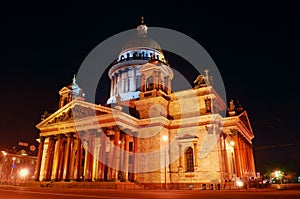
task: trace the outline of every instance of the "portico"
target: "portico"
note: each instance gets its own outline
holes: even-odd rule
[[[128,159],[135,159],[134,152],[135,144],[136,140],[133,136],[126,133],[119,128],[120,123],[116,124],[112,111],[100,106],[95,108],[97,108],[99,115],[90,116],[86,123],[83,122],[76,126],[76,121],[81,117],[75,113],[75,117],[71,114],[63,114],[75,110],[80,110],[80,114],[85,110],[88,115],[88,106],[96,107],[86,102],[75,100],[43,121],[37,126],[41,131],[39,139],[40,143],[36,167],[35,180],[46,181],[117,181],[121,176],[123,181],[135,180],[134,166]],[[113,122],[106,126],[105,125],[99,126],[97,122],[101,123],[102,121],[98,119],[100,115],[104,115],[102,120]],[[69,115],[69,118],[64,118],[59,121],[60,115]],[[134,121],[123,126],[134,125]],[[132,126],[132,130],[136,129]],[[53,122],[54,119],[57,123]]]

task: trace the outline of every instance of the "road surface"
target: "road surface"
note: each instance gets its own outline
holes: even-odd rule
[[[219,199],[263,199],[267,198],[276,199],[300,199],[300,190],[219,190],[221,191],[213,190],[197,190],[175,191],[167,190],[169,191],[153,190],[121,190],[97,189],[99,190],[91,189],[74,189],[62,188],[58,189],[52,188],[28,188],[22,187],[4,186],[0,186],[0,199],[135,199],[139,198],[146,199],[154,198],[173,199],[197,199],[201,198],[212,199],[216,198]]]

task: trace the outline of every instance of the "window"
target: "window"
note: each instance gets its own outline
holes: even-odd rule
[[[185,168],[186,172],[194,172],[194,162],[193,155],[193,151],[192,147],[189,147],[185,152],[185,161],[186,165],[185,165],[186,167]]]
[[[151,76],[147,78],[146,85],[146,91],[154,90],[152,89],[154,88],[153,81],[153,77]]]
[[[129,151],[132,152],[133,150],[133,142],[129,142]]]
[[[141,76],[139,75],[135,78],[137,78],[136,81],[136,89],[135,87],[136,91],[141,91]]]

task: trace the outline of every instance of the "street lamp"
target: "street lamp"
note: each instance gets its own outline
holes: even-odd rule
[[[165,143],[165,190],[167,190],[167,146],[168,136],[167,135],[163,135],[162,138]]]
[[[13,171],[15,166],[15,162],[16,158],[14,157],[11,159],[13,160],[12,164],[11,173],[11,178],[13,178]]]
[[[3,151],[1,151],[4,157],[3,158],[3,166],[6,160],[6,158],[7,152]]]
[[[21,179],[22,180],[26,181],[26,178],[29,173],[29,170],[25,168],[24,168],[20,170],[19,175]]]

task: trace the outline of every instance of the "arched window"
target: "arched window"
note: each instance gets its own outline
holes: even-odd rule
[[[193,151],[192,147],[189,147],[185,152],[185,163],[186,163],[185,167],[186,165],[185,170],[187,172],[194,172],[194,162]]]
[[[142,76],[138,75],[136,77],[136,88],[133,88],[137,90],[135,91],[141,91],[141,77]]]
[[[154,90],[153,89],[154,85],[153,84],[153,77],[151,76],[147,78],[146,85],[146,91]]]

